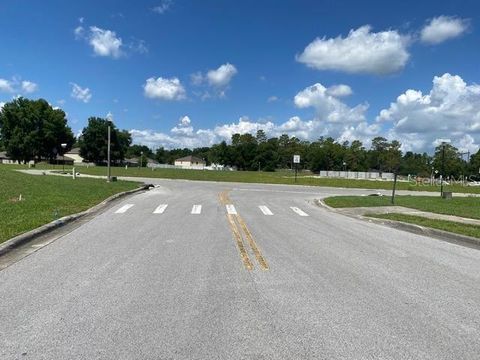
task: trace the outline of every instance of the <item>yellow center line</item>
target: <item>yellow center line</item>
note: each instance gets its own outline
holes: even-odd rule
[[[238,248],[244,265],[247,270],[251,270],[253,269],[253,265],[249,257],[244,245],[241,234],[240,233],[236,224],[235,223],[233,215],[227,214],[227,217]]]
[[[262,270],[268,270],[269,266],[262,254],[252,235],[245,222],[239,215],[227,214],[227,218],[241,256],[244,265],[247,270],[253,270],[253,265],[249,257],[243,241],[245,237],[258,262]],[[219,194],[219,200],[223,205],[232,204],[231,200],[229,198],[228,193],[229,189]],[[243,237],[237,225],[237,222],[243,232]]]
[[[239,216],[241,215],[236,215],[238,221],[245,234],[249,244],[259,264],[263,271],[264,270],[268,270],[269,268],[268,264],[263,256],[254,239],[244,220]]]

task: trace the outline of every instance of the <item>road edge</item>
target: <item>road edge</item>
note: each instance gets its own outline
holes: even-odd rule
[[[336,209],[329,206],[321,199],[315,199],[314,202],[317,206],[322,207],[332,212],[364,221],[381,225],[416,234],[435,238],[436,239],[454,243],[466,243],[472,245],[480,246],[480,239],[437,229],[431,228],[405,222],[371,217],[363,215],[354,215],[346,214]]]
[[[111,202],[125,196],[150,189],[153,185],[149,184],[145,184],[135,189],[126,191],[115,194],[107,198],[101,202],[88,209],[81,212],[69,215],[63,217],[24,233],[16,236],[0,244],[0,256],[4,255],[10,251],[15,249],[33,240],[38,237],[43,235],[67,224],[69,224],[87,215],[100,210],[107,206]]]

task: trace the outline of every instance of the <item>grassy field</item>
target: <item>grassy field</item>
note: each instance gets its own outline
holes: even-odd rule
[[[315,186],[373,189],[380,189],[391,190],[393,183],[390,181],[379,181],[323,178],[318,178],[312,177],[312,174],[299,173],[297,181],[295,184],[293,171],[285,170],[281,170],[274,172],[244,171],[223,171],[168,169],[156,169],[153,171],[147,168],[136,168],[112,167],[112,176],[149,177],[159,178],[213,181],[282,184],[293,184]],[[397,182],[397,189],[402,190],[439,192],[441,187],[403,182]],[[480,187],[470,187],[459,185],[445,185],[445,191],[459,192],[464,193],[480,193]],[[107,171],[106,167],[94,167],[78,166],[76,168],[78,172],[86,174],[105,176]],[[37,164],[36,169],[62,169],[62,166],[57,166],[42,164]],[[25,167],[21,165],[14,165],[17,167]],[[64,169],[71,170],[71,166]]]
[[[368,216],[376,218],[399,221],[409,223],[411,223],[422,226],[441,230],[472,237],[480,238],[480,226],[470,225],[472,224],[466,224],[449,221],[425,218],[417,216],[391,213],[392,214],[369,214]]]
[[[469,218],[480,219],[480,198],[476,197],[459,197],[448,200],[443,199],[439,197],[421,196],[396,196],[395,201],[395,205],[397,205],[424,211],[442,214],[453,215]],[[337,208],[360,207],[391,206],[390,197],[368,196],[340,196],[327,198],[323,201],[328,205]]]
[[[74,179],[56,176],[36,176],[19,173],[9,165],[0,165],[0,244],[12,237],[64,216],[82,211],[102,201],[113,194],[138,187],[136,182],[119,182],[107,184],[104,180],[90,179]],[[22,194],[22,201],[18,200]]]

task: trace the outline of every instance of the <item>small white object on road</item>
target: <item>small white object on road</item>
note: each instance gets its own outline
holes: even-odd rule
[[[301,216],[305,216],[303,217],[309,216],[309,215],[297,207],[290,207],[294,212]]]
[[[227,204],[226,207],[227,213],[231,215],[237,215],[237,212],[234,206],[235,205],[229,204]]]
[[[133,204],[127,204],[123,206],[116,211],[114,212],[117,213],[124,213],[129,209],[135,205]]]
[[[259,207],[263,214],[269,216],[273,215],[272,211],[266,206],[262,205],[259,206]]]
[[[191,214],[201,214],[202,209],[202,205],[193,205],[192,209]]]
[[[153,213],[156,214],[160,214],[164,213],[164,212],[168,206],[168,204],[162,204],[160,205],[155,209]]]

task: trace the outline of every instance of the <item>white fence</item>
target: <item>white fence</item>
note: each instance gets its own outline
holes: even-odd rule
[[[335,171],[321,170],[319,174],[321,178],[322,177],[334,178],[355,179],[378,180],[393,180],[395,174],[385,172],[379,173],[381,172],[368,172],[346,171]]]

